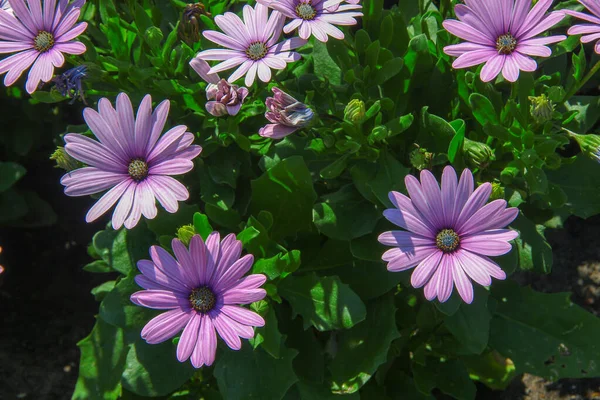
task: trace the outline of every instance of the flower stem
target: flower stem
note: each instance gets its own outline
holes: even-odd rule
[[[600,68],[600,61],[598,61],[590,70],[587,75],[583,78],[579,84],[574,85],[570,91],[566,94],[563,100],[563,102],[565,102],[571,98],[575,93],[583,87]]]

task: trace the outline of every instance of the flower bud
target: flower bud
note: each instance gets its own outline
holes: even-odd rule
[[[576,140],[580,147],[581,151],[585,156],[594,160],[600,162],[600,135],[590,134],[583,135],[572,133],[571,131],[570,136]]]
[[[369,141],[372,142],[379,142],[384,140],[388,137],[389,133],[389,129],[385,126],[384,125],[380,125],[375,127],[374,127],[370,135],[369,136]]]
[[[73,158],[65,151],[64,147],[58,147],[50,157],[50,159],[56,161],[56,168],[60,168],[67,171],[71,171],[82,167],[83,165]]]
[[[492,182],[492,191],[490,196],[489,201],[491,201],[499,199],[504,199],[505,197],[505,191],[503,186],[498,182]]]
[[[205,9],[204,5],[199,2],[197,3],[189,3],[184,9],[182,13],[178,30],[179,38],[187,44],[190,45],[200,40],[200,15],[212,16]]]
[[[432,161],[433,157],[433,153],[428,152],[425,148],[417,148],[410,153],[410,159],[411,165],[419,171],[430,168]]]
[[[64,72],[64,73],[53,78],[54,88],[63,96],[72,98],[70,104],[73,104],[77,98],[80,98],[82,102],[86,103],[84,92],[82,85],[82,80],[88,76],[88,69],[86,65],[79,65]]]
[[[536,123],[541,124],[551,120],[554,110],[554,105],[550,99],[544,94],[536,97],[529,97],[530,102],[531,100],[530,112],[532,116]]]
[[[259,135],[276,139],[280,139],[300,129],[305,127],[310,123],[314,116],[313,110],[305,104],[297,100],[288,94],[275,87],[271,88],[275,96],[267,98],[265,103],[267,110],[264,117],[272,123],[267,125],[259,130]]]
[[[344,119],[353,123],[358,124],[364,121],[365,115],[366,113],[365,104],[362,100],[356,99],[352,99],[346,106],[344,112]]]
[[[195,233],[195,229],[193,225],[185,225],[177,229],[177,237],[181,242],[187,246],[188,246],[191,239],[194,235]]]
[[[487,167],[491,161],[495,159],[493,150],[487,145],[483,143],[475,141],[470,140],[465,137],[463,146],[465,157],[468,164],[472,167],[481,168],[483,169]]]

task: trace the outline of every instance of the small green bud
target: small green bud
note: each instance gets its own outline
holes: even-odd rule
[[[384,140],[388,137],[389,133],[389,129],[385,126],[383,125],[379,125],[374,128],[369,136],[369,140],[371,143],[374,142],[379,142]]]
[[[536,123],[542,124],[551,120],[554,110],[554,105],[550,99],[544,94],[536,97],[529,97],[530,102],[531,100],[530,112],[532,116]]]
[[[499,199],[504,199],[505,197],[505,190],[503,186],[498,182],[492,182],[492,191],[489,200],[491,201]]]
[[[485,169],[489,165],[490,161],[495,159],[493,151],[489,146],[483,143],[475,141],[470,140],[465,137],[463,147],[466,160],[469,165],[474,168],[480,168]]]
[[[345,108],[344,113],[344,119],[348,121],[352,122],[356,124],[363,122],[366,114],[365,104],[362,100],[354,99],[349,102]]]
[[[587,157],[592,159],[600,163],[600,135],[590,134],[583,135],[577,134],[570,132],[570,136],[577,141],[583,154]]]
[[[79,162],[73,158],[65,151],[64,147],[58,147],[50,157],[50,159],[56,161],[56,168],[61,168],[67,171],[71,171],[82,167],[83,165]]]
[[[410,161],[412,166],[418,170],[423,170],[431,167],[431,163],[433,158],[433,153],[428,152],[425,148],[417,148],[410,153]]]
[[[188,246],[191,239],[196,233],[193,225],[184,225],[177,230],[177,238],[183,243],[187,246]]]

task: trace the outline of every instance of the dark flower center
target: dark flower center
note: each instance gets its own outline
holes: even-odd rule
[[[496,47],[499,54],[511,54],[515,49],[517,45],[517,41],[510,33],[503,35],[499,36],[496,43]]]
[[[45,52],[52,48],[55,42],[53,34],[46,31],[39,31],[37,36],[34,39],[34,49],[40,52]]]
[[[460,239],[458,235],[454,230],[450,229],[443,229],[437,234],[436,239],[436,246],[441,250],[446,253],[450,253],[457,249],[460,243]]]
[[[215,307],[216,299],[214,294],[208,287],[205,286],[194,289],[189,296],[189,300],[192,308],[199,312],[203,313],[207,313]]]
[[[308,3],[300,3],[296,8],[296,13],[301,19],[306,20],[313,20],[316,15],[316,10],[311,6],[310,2]]]
[[[135,159],[130,162],[128,169],[128,173],[132,179],[138,182],[144,180],[148,175],[149,170],[148,166],[146,162],[140,159]]]
[[[267,47],[264,43],[260,42],[253,42],[246,50],[246,54],[250,59],[255,61],[264,58],[268,51]]]

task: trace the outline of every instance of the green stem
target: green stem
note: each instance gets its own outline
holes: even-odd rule
[[[565,96],[563,100],[563,103],[570,99],[573,95],[583,87],[600,68],[600,61],[598,61],[592,68],[579,84],[576,84]]]

